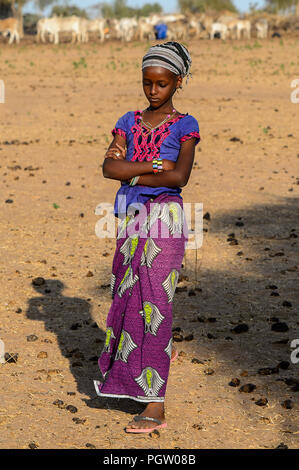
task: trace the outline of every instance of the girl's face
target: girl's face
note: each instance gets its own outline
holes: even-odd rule
[[[172,97],[176,90],[182,83],[182,79],[181,77],[162,67],[155,66],[151,66],[143,69],[143,88],[145,95],[149,102],[152,108],[158,108],[169,101]]]

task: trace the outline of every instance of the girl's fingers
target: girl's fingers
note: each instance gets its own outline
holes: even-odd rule
[[[121,147],[117,142],[116,145],[121,152],[124,157],[126,152],[125,148]]]
[[[111,147],[106,153],[106,154],[105,158],[109,157],[115,159],[124,159],[126,155],[126,150],[120,146],[116,143],[116,145],[120,148]]]

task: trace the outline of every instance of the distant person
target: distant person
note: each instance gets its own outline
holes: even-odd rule
[[[155,32],[155,36],[157,40],[162,40],[167,38],[167,34],[168,28],[166,24],[158,24],[154,26]]]
[[[146,404],[144,411],[133,419],[125,428],[126,432],[135,433],[149,432],[166,427],[164,403],[170,364],[178,355],[172,344],[172,304],[188,237],[188,230],[183,210],[182,187],[187,184],[193,166],[195,147],[200,139],[198,123],[193,116],[176,111],[172,100],[177,90],[182,87],[183,77],[190,75],[191,58],[187,48],[176,42],[168,42],[151,47],[144,57],[142,64],[144,93],[149,103],[147,109],[128,112],[121,117],[112,131],[114,138],[106,153],[103,168],[103,176],[121,181],[121,186],[116,195],[114,210],[115,215],[123,219],[118,231],[112,268],[111,287],[113,300],[107,317],[105,345],[98,361],[104,382],[94,381],[97,394],[103,397],[127,398]]]

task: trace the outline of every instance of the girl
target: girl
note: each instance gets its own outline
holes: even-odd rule
[[[170,363],[177,357],[177,353],[172,347],[172,303],[188,237],[188,230],[184,216],[181,188],[187,184],[193,164],[195,146],[200,140],[198,124],[194,117],[181,113],[174,108],[172,100],[175,93],[182,85],[183,78],[190,74],[191,58],[187,49],[179,43],[169,42],[151,47],[143,58],[142,68],[143,76],[143,89],[150,106],[143,111],[128,112],[118,120],[112,132],[114,138],[105,156],[103,167],[103,177],[121,180],[121,186],[116,196],[114,210],[115,215],[124,220],[119,226],[112,269],[111,283],[112,303],[108,314],[105,345],[98,362],[104,381],[94,381],[97,394],[106,397],[129,398],[146,404],[144,411],[130,422],[124,430],[133,433],[148,432],[167,426],[164,411],[164,402]]]

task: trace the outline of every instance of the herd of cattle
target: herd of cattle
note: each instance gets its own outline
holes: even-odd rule
[[[250,39],[253,33],[259,39],[268,38],[270,22],[266,17],[260,17],[249,19],[241,19],[236,16],[227,14],[212,17],[205,14],[197,16],[186,16],[181,14],[163,15],[154,14],[148,17],[113,19],[98,18],[93,20],[89,20],[75,16],[65,17],[56,16],[49,18],[42,18],[38,20],[36,27],[36,40],[44,42],[48,41],[58,44],[60,33],[71,33],[71,42],[87,42],[89,38],[89,33],[96,33],[102,42],[107,38],[120,40],[126,42],[134,40],[155,40],[155,26],[163,23],[167,25],[167,40],[185,40],[191,38],[208,38],[212,40],[216,37],[223,39]],[[12,44],[14,40],[19,44],[20,38],[18,20],[14,18],[8,18],[0,21],[0,32],[5,36],[10,36],[7,44]]]

